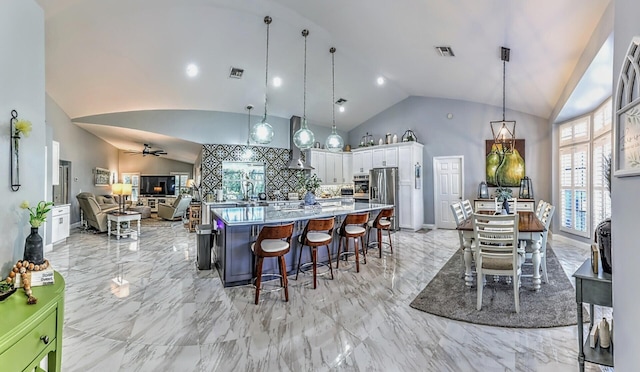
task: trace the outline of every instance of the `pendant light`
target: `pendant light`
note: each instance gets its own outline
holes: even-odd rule
[[[254,125],[251,131],[251,137],[253,141],[259,144],[267,144],[271,142],[274,134],[272,126],[267,121],[267,101],[268,79],[268,71],[269,49],[269,26],[273,19],[269,16],[264,17],[264,22],[267,26],[266,41],[265,86],[264,116],[260,122]]]
[[[494,143],[496,144],[498,149],[504,153],[512,151],[515,144],[515,131],[516,121],[505,121],[505,114],[506,90],[506,64],[509,60],[510,54],[510,48],[501,47],[501,59],[503,62],[503,94],[502,121],[491,121],[490,123],[492,132],[494,139]]]
[[[336,47],[331,47],[330,50],[332,62],[332,124],[332,132],[327,138],[325,142],[325,148],[333,152],[343,151],[344,142],[342,138],[337,132],[335,120],[335,69],[334,56],[336,51]]]
[[[303,97],[303,114],[301,128],[294,133],[293,140],[295,145],[301,150],[309,149],[314,145],[315,139],[313,132],[309,129],[307,125],[306,114],[306,84],[307,62],[307,37],[309,34],[308,30],[304,29],[302,32],[302,36],[303,36],[305,40],[304,45],[304,74]]]
[[[247,105],[246,108],[248,112],[248,127],[249,133],[247,139],[246,147],[242,156],[244,160],[250,160],[253,156],[253,152],[250,146],[251,123],[251,115],[250,113],[253,108],[253,105]]]

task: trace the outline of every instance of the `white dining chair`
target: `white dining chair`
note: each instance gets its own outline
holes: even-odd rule
[[[471,215],[474,213],[473,208],[469,199],[466,199],[461,202],[461,203],[464,214],[465,219],[471,218]]]
[[[452,212],[456,226],[458,226],[465,221],[465,217],[464,212],[462,207],[462,203],[458,202],[455,202],[449,205]],[[462,230],[457,230],[459,238],[459,247],[464,255],[464,239]],[[463,268],[464,266],[464,259],[463,261]]]
[[[485,282],[484,275],[500,275],[513,277],[513,285],[515,308],[518,314],[520,309],[519,300],[519,289],[521,270],[521,261],[518,249],[518,224],[519,214],[505,215],[488,215],[474,214],[472,218],[474,233],[474,239],[476,247],[477,297],[477,311],[482,309],[482,295]]]
[[[510,198],[506,200],[509,206],[509,214],[513,214],[517,213],[517,198]],[[502,201],[498,201],[498,198],[495,198],[496,209],[496,213],[500,213],[502,210],[503,203]]]
[[[540,219],[541,216],[541,212],[546,202],[542,199],[540,199],[537,205],[535,213],[536,213],[536,216]]]
[[[546,253],[547,239],[550,223],[555,211],[555,207],[549,203],[545,203],[544,207],[541,211],[541,215],[540,220],[544,225],[545,229],[540,235],[540,254],[542,274],[544,282],[547,283],[549,282],[548,278],[546,260]],[[535,242],[531,241],[527,241],[524,255],[526,260],[531,260],[532,253],[530,248]]]

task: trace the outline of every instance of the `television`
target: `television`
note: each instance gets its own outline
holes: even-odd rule
[[[163,195],[161,196],[170,195],[175,195],[175,176],[146,176],[142,175],[140,178],[140,195]]]

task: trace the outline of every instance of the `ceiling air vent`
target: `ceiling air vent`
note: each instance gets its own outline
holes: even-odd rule
[[[244,74],[244,69],[233,67],[232,66],[230,72],[229,76],[230,78],[234,78],[238,79],[242,78],[243,72]]]
[[[347,102],[347,100],[343,98],[339,98],[335,103],[338,105],[342,105]]]
[[[455,55],[451,47],[445,46],[439,46],[435,47],[436,50],[439,55],[445,57],[451,57],[455,56]]]

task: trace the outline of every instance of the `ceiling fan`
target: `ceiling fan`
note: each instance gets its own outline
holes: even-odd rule
[[[152,150],[152,146],[149,144],[144,144],[144,147],[142,151],[134,151],[130,150],[125,152],[129,154],[141,154],[144,156],[149,155],[158,156],[163,155],[167,155],[167,152],[161,149]]]

